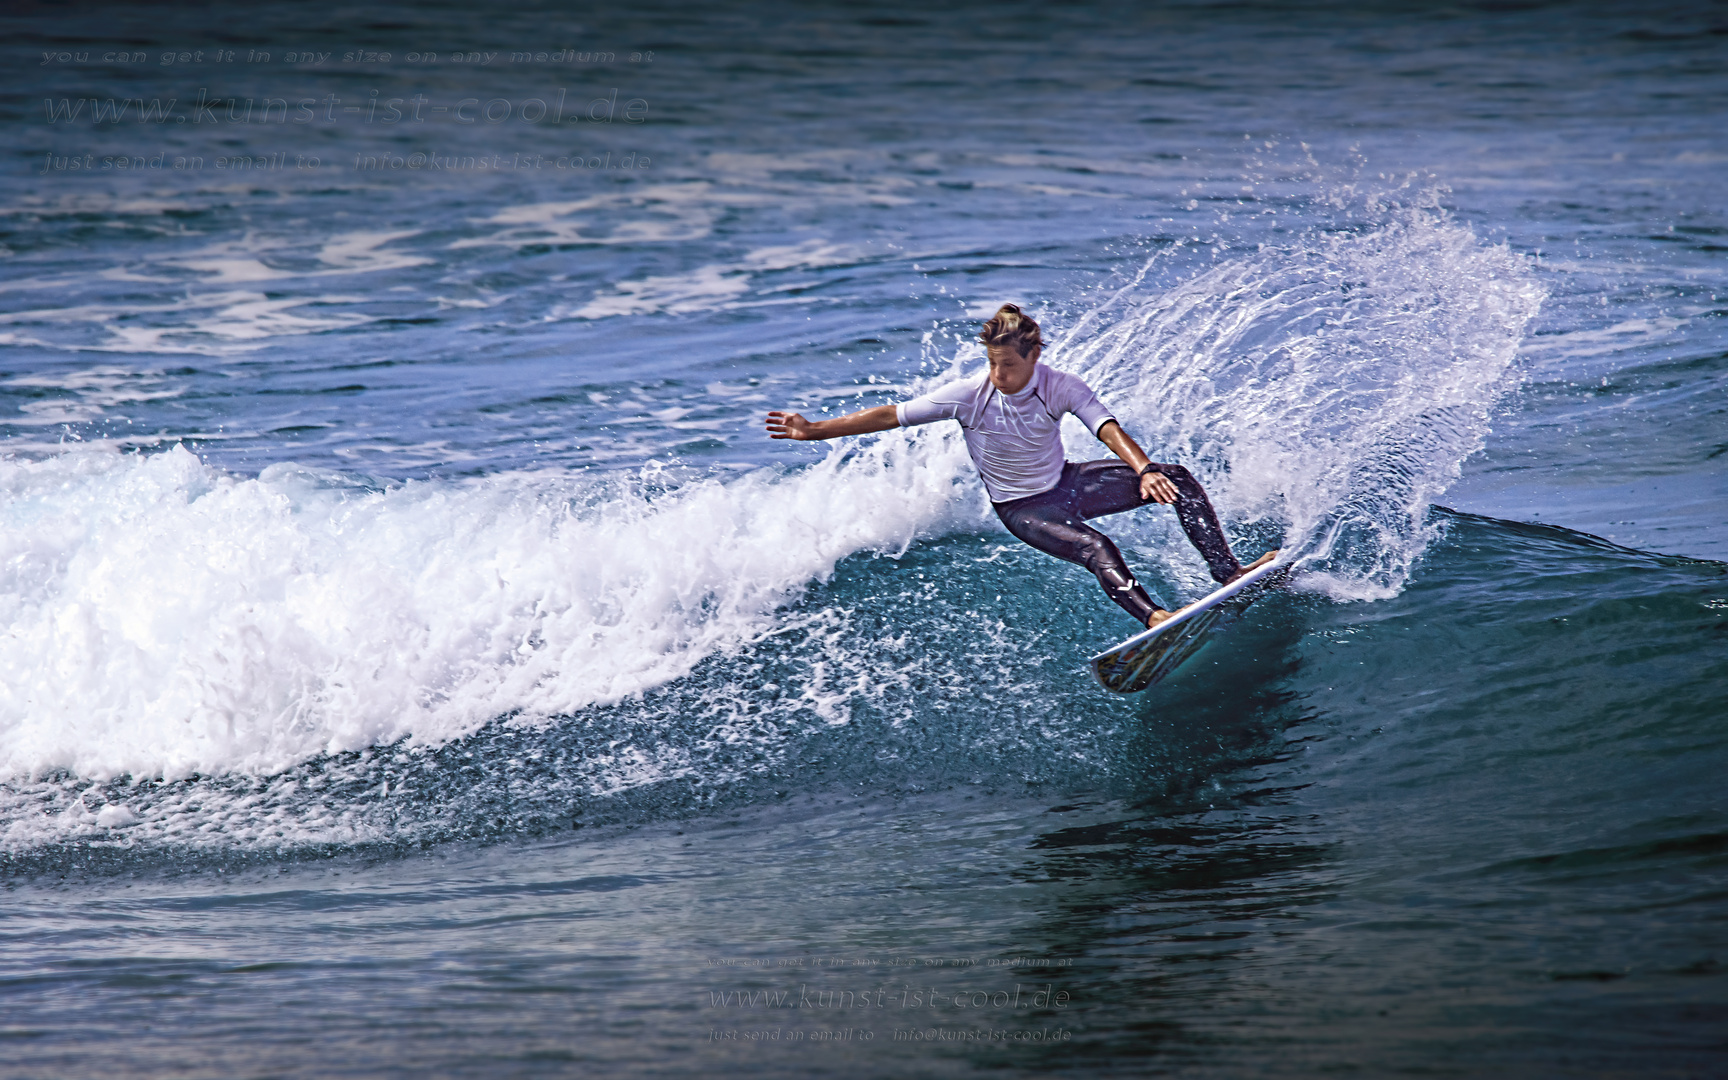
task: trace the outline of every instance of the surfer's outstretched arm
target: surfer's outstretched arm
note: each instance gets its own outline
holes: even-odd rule
[[[806,441],[821,440],[888,430],[899,426],[895,405],[885,405],[857,411],[841,417],[811,422],[795,412],[771,411],[767,414],[766,426],[771,438]]]

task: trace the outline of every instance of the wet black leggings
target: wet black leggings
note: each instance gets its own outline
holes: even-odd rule
[[[1039,550],[1085,567],[1096,576],[1109,598],[1144,625],[1156,609],[1144,589],[1134,580],[1118,548],[1106,535],[1082,523],[1090,519],[1143,506],[1138,475],[1118,459],[1065,464],[1057,487],[1030,497],[992,505],[1011,534]],[[1200,483],[1181,465],[1158,464],[1154,467],[1174,484],[1179,494],[1174,507],[1186,535],[1204,557],[1215,580],[1223,584],[1242,569],[1225,540],[1218,519]]]

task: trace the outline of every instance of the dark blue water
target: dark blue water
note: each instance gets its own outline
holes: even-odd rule
[[[1725,1067],[1728,887],[1728,216],[1728,20],[1717,6],[1153,7],[350,8],[27,8],[7,14],[0,223],[0,1076],[682,1075],[721,1067],[772,1075],[1711,1075]],[[1084,657],[1131,631],[1083,572],[1018,545],[995,524],[955,434],[934,427],[812,447],[763,438],[766,409],[835,413],[894,400],[979,363],[976,324],[1011,299],[1047,324],[1049,364],[1084,375],[1156,459],[1183,461],[1204,480],[1240,552],[1283,543],[1304,573],[1155,690],[1114,699],[1084,676]],[[1205,569],[1168,517],[1151,510],[1108,523],[1151,591],[1173,605],[1206,590]],[[1076,426],[1070,456],[1101,453]]]

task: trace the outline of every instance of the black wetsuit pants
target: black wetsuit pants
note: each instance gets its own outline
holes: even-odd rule
[[[1014,536],[1039,550],[1085,567],[1094,574],[1110,599],[1144,625],[1156,609],[1144,589],[1134,580],[1117,546],[1106,536],[1083,521],[1144,506],[1137,473],[1117,459],[1065,463],[1059,483],[1050,490],[1021,499],[992,504],[1000,519]],[[1169,479],[1177,489],[1176,514],[1187,536],[1207,561],[1213,579],[1223,584],[1242,569],[1223,536],[1219,521],[1200,483],[1181,465],[1155,463],[1155,469]]]

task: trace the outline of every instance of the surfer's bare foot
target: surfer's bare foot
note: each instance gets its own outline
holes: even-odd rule
[[[1163,609],[1155,609],[1148,619],[1147,626],[1149,629],[1155,627],[1173,617],[1174,613]]]
[[[1265,553],[1253,562],[1245,566],[1230,578],[1225,584],[1233,582],[1257,568],[1273,561],[1279,554],[1279,549],[1274,549]]]

